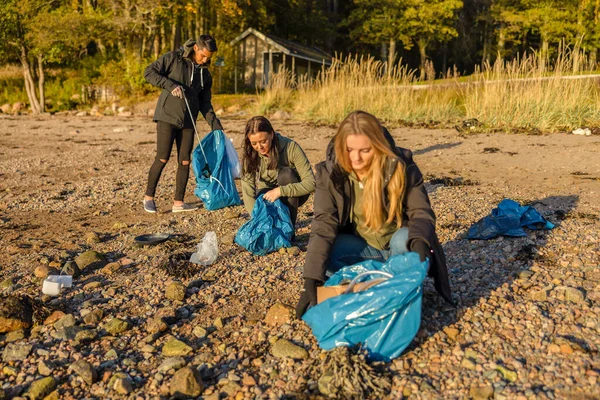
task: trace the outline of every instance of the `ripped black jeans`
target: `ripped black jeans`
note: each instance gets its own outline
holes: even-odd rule
[[[157,147],[156,156],[149,172],[146,196],[154,197],[157,185],[163,170],[170,157],[173,144],[175,141],[178,155],[178,164],[176,176],[176,182],[174,198],[175,201],[183,201],[187,184],[189,177],[190,162],[194,139],[194,132],[193,128],[187,128],[179,129],[178,127],[162,121],[157,121]]]

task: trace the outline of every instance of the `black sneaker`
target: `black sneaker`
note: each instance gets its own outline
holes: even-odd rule
[[[145,211],[151,213],[155,213],[157,212],[156,205],[154,201],[155,200],[144,200],[143,202]]]

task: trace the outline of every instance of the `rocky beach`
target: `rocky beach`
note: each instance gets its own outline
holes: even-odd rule
[[[444,302],[427,278],[424,288],[421,329],[407,350],[391,363],[369,362],[360,349],[339,348],[329,352],[320,349],[307,324],[295,318],[293,309],[302,287],[302,274],[312,215],[312,198],[300,209],[294,247],[262,257],[254,256],[232,242],[236,231],[250,217],[243,207],[175,214],[170,213],[176,166],[174,154],[164,172],[157,193],[158,214],[146,214],[141,206],[148,170],[155,156],[156,130],[150,116],[79,116],[64,114],[38,117],[0,114],[0,399],[164,398],[301,399],[349,398],[394,399],[600,399],[600,136],[570,135],[469,134],[450,129],[407,127],[390,129],[398,145],[411,149],[424,176],[437,221],[437,230],[445,250],[456,308]],[[527,231],[527,237],[467,241],[467,228],[489,213],[505,197],[530,205],[557,226],[551,231]],[[335,128],[284,118],[272,120],[276,130],[300,143],[313,164],[322,161]],[[209,267],[188,262],[204,234],[216,231],[220,257]],[[43,279],[62,270],[73,276],[73,285],[54,298],[41,293]],[[222,122],[240,154],[246,117],[225,115]],[[155,246],[139,246],[133,238],[147,233],[170,233],[172,238]],[[185,200],[197,204],[192,174]]]

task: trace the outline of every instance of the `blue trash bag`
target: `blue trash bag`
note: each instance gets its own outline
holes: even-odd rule
[[[283,248],[291,247],[291,240],[294,230],[288,208],[279,199],[274,202],[265,201],[262,194],[256,200],[251,216],[250,220],[240,227],[235,238],[235,242],[255,255],[265,255]]]
[[[370,260],[342,268],[325,282],[325,286],[339,285],[367,271],[381,271],[389,273],[392,277],[362,292],[344,294],[332,297],[310,308],[302,318],[311,328],[321,348],[328,350],[338,346],[353,346],[360,343],[367,349],[371,360],[388,361],[399,356],[410,343],[418,331],[421,319],[422,291],[422,284],[427,274],[429,259],[421,263],[419,254],[412,252],[391,256],[385,263]],[[381,276],[373,275],[375,279]]]
[[[230,170],[229,163],[226,152],[225,140],[227,140],[222,130],[215,130],[205,136],[193,152],[192,165],[196,180],[196,188],[194,194],[204,202],[204,207],[208,210],[215,210],[230,206],[240,205],[241,201]]]
[[[507,236],[518,237],[527,236],[523,228],[524,227],[535,230],[544,229],[548,230],[556,227],[552,223],[548,221],[534,208],[530,206],[522,206],[518,203],[510,199],[504,199],[499,203],[498,207],[493,210],[491,214],[483,218],[469,228],[467,239],[480,239],[487,240],[502,235]]]

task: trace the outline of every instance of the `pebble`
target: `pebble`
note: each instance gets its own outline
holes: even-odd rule
[[[195,337],[199,339],[204,339],[208,334],[207,330],[200,326],[195,326],[192,332]]]
[[[257,383],[255,379],[251,376],[249,375],[245,375],[242,379],[242,384],[246,386],[255,386]]]
[[[102,309],[93,309],[89,314],[85,315],[83,319],[86,324],[91,325],[95,325],[99,324],[102,319],[104,315],[104,313]]]
[[[105,354],[104,358],[108,360],[114,360],[118,358],[118,355],[115,349],[111,349]]]
[[[145,326],[146,331],[149,333],[154,333],[166,331],[168,329],[168,325],[167,324],[162,318],[158,317],[155,317],[148,320]]]
[[[94,232],[89,232],[85,234],[84,238],[86,242],[88,245],[92,245],[100,242],[100,238],[98,234]]]
[[[79,277],[81,273],[80,269],[75,261],[67,261],[64,265],[62,269],[62,272],[66,275],[71,275],[73,279],[75,279]]]
[[[277,303],[271,307],[267,313],[264,320],[267,325],[277,326],[289,323],[292,321],[294,313],[294,309],[281,303]]]
[[[27,298],[23,298],[12,295],[8,295],[8,296],[0,298],[0,333],[29,328],[32,325],[33,311],[31,303]]]
[[[278,358],[282,358],[287,357],[294,359],[304,359],[308,358],[308,352],[304,348],[300,347],[285,339],[278,339],[272,347],[271,351],[272,355]]]
[[[55,367],[51,362],[43,360],[40,360],[37,367],[38,373],[44,376],[48,376],[52,375],[55,368]]]
[[[473,400],[486,400],[492,398],[494,395],[494,387],[490,384],[483,386],[472,386],[469,393]]]
[[[510,382],[516,382],[518,378],[518,376],[517,372],[510,370],[507,368],[502,366],[498,366],[496,369],[501,373],[504,379]]]
[[[169,357],[164,360],[158,367],[158,371],[162,372],[167,371],[171,369],[177,370],[181,368],[186,365],[186,360],[182,357]]]
[[[122,333],[130,329],[131,325],[126,321],[122,320],[118,318],[112,318],[112,319],[105,324],[104,323],[104,328],[106,332],[112,335],[117,335]]]
[[[104,265],[104,256],[96,251],[90,250],[81,254],[74,260],[78,267],[80,271],[91,270],[95,269],[100,268]]]
[[[76,325],[76,321],[74,316],[71,314],[67,314],[54,323],[53,327],[57,330],[59,330],[65,328],[72,327]]]
[[[54,377],[46,377],[33,381],[25,393],[25,397],[31,400],[39,400],[43,399],[53,391],[54,391],[57,386],[57,382]]]
[[[183,301],[185,297],[186,293],[186,287],[180,282],[171,282],[167,287],[165,291],[165,296],[167,299],[179,301]]]
[[[84,329],[76,333],[75,338],[76,341],[81,342],[87,342],[92,341],[96,339],[97,333],[95,330],[88,329]]]
[[[224,393],[229,397],[233,396],[236,394],[242,389],[240,385],[238,383],[230,381],[221,388],[219,392]]]
[[[52,325],[66,315],[65,313],[59,310],[52,312],[44,321],[44,325]]]
[[[8,333],[5,335],[4,341],[8,343],[17,341],[21,340],[25,338],[25,331],[21,329],[20,330],[16,330]]]
[[[179,356],[184,356],[190,354],[193,350],[191,347],[183,342],[176,339],[172,339],[163,345],[162,351],[162,355],[166,357]]]
[[[471,370],[475,370],[477,366],[477,365],[472,359],[468,358],[464,358],[461,362],[461,366],[464,368]]]
[[[18,361],[22,361],[26,359],[30,354],[33,347],[32,345],[23,343],[10,343],[5,346],[3,353],[3,362]]]
[[[94,367],[83,359],[81,359],[70,365],[69,369],[75,372],[86,384],[90,386],[95,383],[98,377],[97,372]]]
[[[103,267],[100,271],[101,274],[109,276],[119,271],[122,266],[121,263],[117,262],[112,262]]]
[[[36,267],[34,271],[34,274],[37,278],[44,279],[48,277],[48,275],[57,275],[58,271],[54,268],[48,266],[42,265],[37,267]]]
[[[99,288],[103,286],[102,282],[96,281],[92,282],[91,282],[85,285],[84,285],[83,289],[87,291],[93,290]]]
[[[178,398],[183,397],[187,398],[200,396],[204,388],[200,373],[195,368],[187,367],[183,367],[175,372],[170,383],[170,394]]]
[[[458,329],[449,327],[445,327],[443,330],[444,332],[448,337],[450,339],[454,341],[456,341],[457,338],[460,332]]]
[[[118,393],[123,395],[127,395],[133,391],[133,386],[130,378],[126,373],[118,372],[111,377],[108,386]]]

